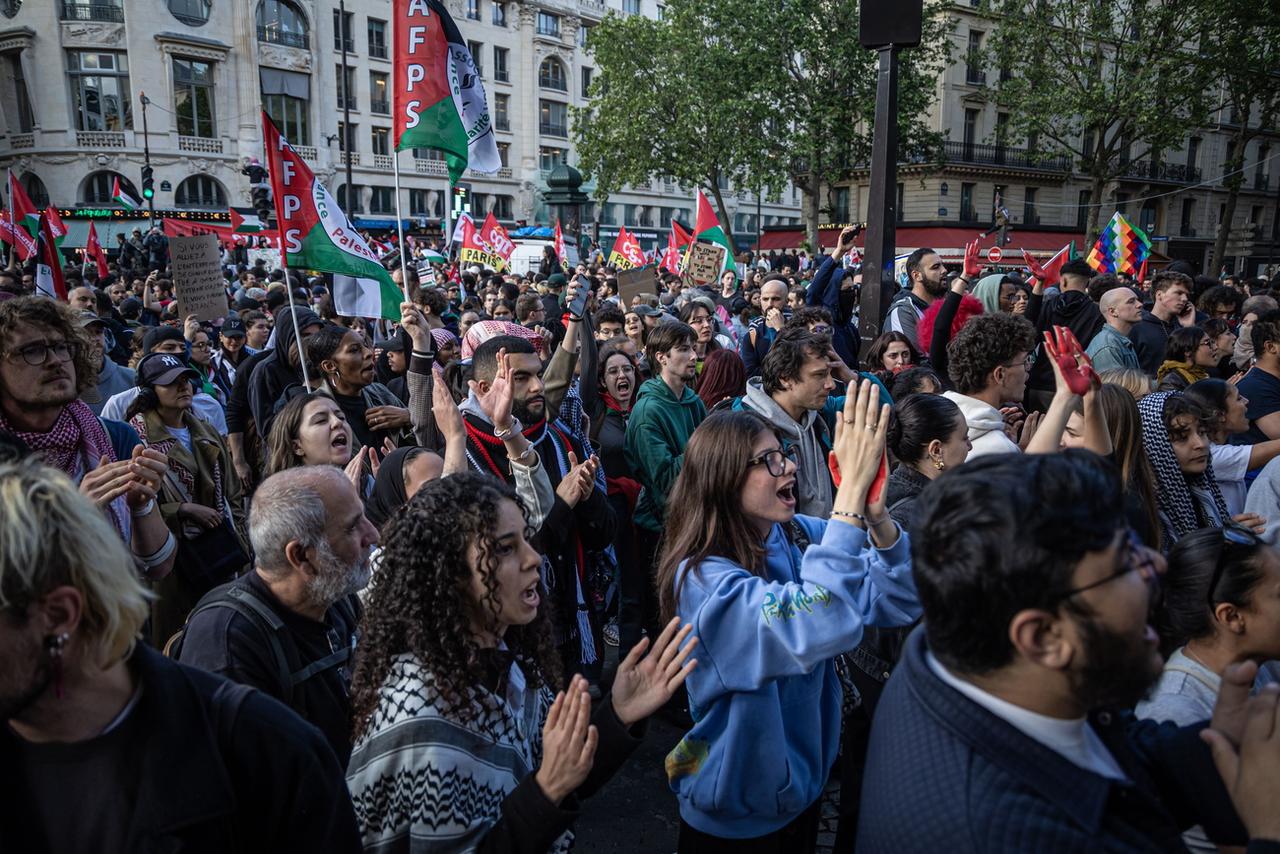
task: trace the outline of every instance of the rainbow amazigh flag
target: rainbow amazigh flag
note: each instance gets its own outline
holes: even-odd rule
[[[1151,254],[1151,242],[1147,235],[1117,211],[1101,233],[1086,259],[1089,265],[1100,274],[1126,273],[1131,275],[1136,274],[1143,261]]]

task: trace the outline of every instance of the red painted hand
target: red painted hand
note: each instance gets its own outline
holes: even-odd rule
[[[1046,352],[1053,361],[1067,386],[1073,394],[1082,396],[1086,394],[1094,384],[1100,384],[1100,379],[1092,366],[1091,361],[1069,328],[1060,326],[1054,326],[1052,332],[1044,332]]]

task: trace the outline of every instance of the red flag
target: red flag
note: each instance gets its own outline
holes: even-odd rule
[[[470,217],[461,217],[460,221],[461,235],[458,243],[459,247],[459,259],[462,264],[472,264],[497,270],[504,261],[501,257],[491,251],[490,247],[484,242]]]
[[[673,219],[671,223],[671,232],[676,248],[682,248],[693,241],[693,235],[689,232],[685,230]]]
[[[36,243],[33,237],[22,227],[13,225],[10,212],[6,211],[0,211],[0,240],[13,246],[20,260],[26,260],[36,253]]]
[[[49,220],[51,231],[55,240],[61,240],[68,233],[67,229],[61,220],[57,210],[54,206],[50,205],[45,209],[45,213]]]
[[[1074,240],[1062,248],[1043,265],[1045,275],[1044,284],[1047,288],[1057,283],[1060,279],[1060,272],[1063,265],[1073,257],[1075,249]]]
[[[663,253],[660,268],[675,275],[680,275],[680,256],[676,241],[676,237],[673,231],[669,233],[667,246]]]
[[[623,226],[620,230],[608,260],[608,264],[619,270],[625,270],[644,266],[645,262],[644,253],[637,239]]]
[[[91,220],[89,227],[85,250],[86,255],[94,261],[99,279],[104,279],[110,273],[106,255],[98,239],[94,225]]]
[[[68,293],[63,276],[62,259],[55,243],[49,219],[44,215],[40,215],[38,227],[35,283],[38,292],[64,302],[68,302]]]
[[[567,267],[568,263],[561,225],[557,219],[554,234],[554,251],[561,267]]]
[[[1139,268],[1136,281],[1140,284],[1144,283],[1146,281],[1148,272],[1148,258],[1144,257]]]
[[[9,207],[13,226],[24,228],[31,237],[35,238],[39,229],[39,211],[24,190],[19,182],[10,170],[8,178]]]
[[[514,252],[515,245],[504,228],[497,221],[492,212],[489,212],[479,230],[479,238],[489,249],[493,253],[501,258],[505,268]]]

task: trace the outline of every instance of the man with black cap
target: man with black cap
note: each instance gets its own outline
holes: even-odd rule
[[[96,415],[101,415],[105,402],[114,395],[133,388],[136,382],[134,371],[118,364],[106,356],[109,346],[106,321],[90,311],[81,311],[78,318],[79,325],[89,336],[91,343],[90,361],[98,365],[98,380],[96,389],[88,389],[80,397]]]
[[[1106,323],[1098,307],[1089,297],[1086,289],[1095,272],[1083,259],[1075,259],[1065,263],[1060,270],[1060,292],[1058,296],[1044,299],[1045,282],[1033,277],[1033,289],[1027,313],[1029,317],[1036,317],[1037,337],[1041,338],[1044,332],[1058,326],[1068,326],[1085,349]],[[1054,396],[1056,384],[1049,358],[1045,352],[1043,343],[1038,343],[1035,358],[1027,383],[1027,402],[1033,408],[1042,412],[1046,411]],[[1043,305],[1036,315],[1036,304],[1043,300]]]
[[[228,398],[234,386],[237,369],[247,361],[251,354],[246,351],[246,327],[239,317],[229,316],[225,320],[220,330],[219,336],[220,348],[213,354],[211,377],[214,382]]]

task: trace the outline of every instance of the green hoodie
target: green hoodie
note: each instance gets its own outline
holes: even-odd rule
[[[625,449],[627,460],[643,489],[636,508],[634,523],[652,532],[662,532],[666,500],[682,467],[684,450],[692,433],[707,415],[704,403],[689,384],[685,386],[682,397],[678,399],[668,385],[658,377],[642,383],[627,422]]]

